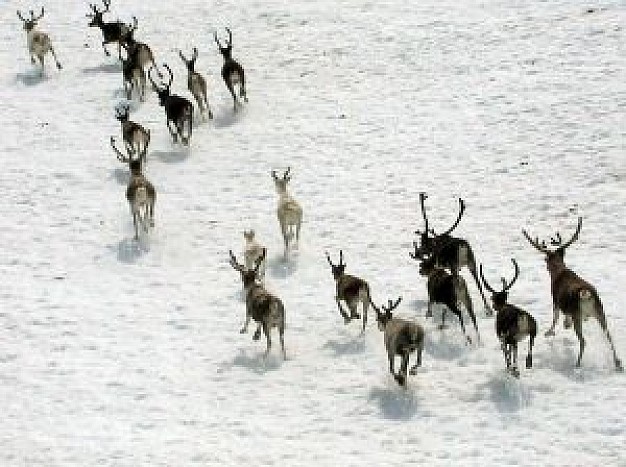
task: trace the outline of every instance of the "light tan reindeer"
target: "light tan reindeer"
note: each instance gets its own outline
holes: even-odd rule
[[[27,33],[27,44],[32,64],[36,63],[35,57],[38,59],[41,65],[41,71],[43,74],[44,66],[44,57],[49,52],[51,53],[56,63],[57,68],[61,70],[62,66],[57,58],[49,36],[45,32],[39,31],[35,29],[39,20],[44,16],[44,9],[42,6],[40,15],[35,17],[33,10],[30,10],[30,18],[26,20],[18,9],[17,14],[18,18],[24,23],[24,29]]]
[[[618,371],[623,371],[622,363],[618,357],[608,328],[602,303],[596,289],[588,282],[584,280],[564,264],[564,257],[566,249],[578,239],[582,225],[582,217],[579,217],[577,227],[572,237],[567,242],[563,242],[561,235],[557,232],[555,237],[551,237],[551,244],[556,249],[550,250],[545,241],[539,242],[538,238],[532,239],[526,230],[521,231],[533,247],[545,255],[546,263],[551,282],[551,291],[553,303],[553,321],[550,329],[546,332],[546,336],[553,336],[555,327],[559,317],[559,310],[565,315],[565,327],[568,328],[573,324],[575,332],[579,341],[579,352],[575,367],[580,367],[585,345],[585,341],[582,331],[582,323],[589,317],[596,318],[609,343],[613,356],[615,366]]]
[[[139,240],[139,223],[145,232],[148,232],[149,228],[154,227],[154,207],[156,199],[156,192],[154,186],[142,173],[142,161],[145,156],[144,154],[137,154],[133,147],[126,146],[127,156],[124,156],[122,152],[115,146],[115,140],[111,136],[111,145],[120,161],[129,164],[130,172],[130,177],[126,191],[126,198],[129,203],[135,231],[135,239]]]
[[[397,382],[402,386],[406,386],[407,371],[410,354],[416,352],[416,363],[411,369],[409,373],[413,375],[417,373],[417,368],[421,366],[422,362],[422,355],[424,347],[424,330],[422,326],[416,322],[398,318],[394,318],[391,312],[398,306],[402,299],[400,296],[395,303],[390,299],[387,306],[382,305],[383,313],[377,306],[372,303],[372,306],[376,312],[379,330],[384,331],[384,340],[389,362],[389,371]],[[397,354],[401,357],[401,368],[399,373],[395,373],[395,358]]]
[[[246,295],[246,319],[240,333],[246,333],[251,318],[258,323],[257,328],[253,336],[253,340],[259,340],[262,330],[266,337],[266,349],[264,357],[267,357],[271,348],[271,329],[276,326],[278,329],[283,358],[286,359],[286,354],[284,342],[285,318],[285,309],[282,300],[266,291],[265,288],[256,281],[260,263],[265,259],[265,254],[256,261],[254,268],[250,269],[239,263],[230,249],[230,265],[240,273]]]
[[[335,265],[326,251],[326,258],[331,267],[332,274],[336,284],[336,294],[335,298],[340,314],[344,319],[344,323],[347,324],[353,319],[357,319],[361,318],[357,310],[361,302],[363,309],[363,314],[362,333],[364,333],[367,322],[367,314],[369,305],[372,304],[369,285],[366,281],[358,277],[346,274],[345,271],[346,265],[343,261],[343,253],[340,249],[339,264]],[[346,313],[341,304],[341,300],[347,303],[350,314]]]
[[[275,186],[276,190],[279,196],[277,214],[284,241],[284,255],[287,259],[287,256],[295,236],[296,248],[299,242],[303,211],[300,205],[287,191],[287,185],[291,179],[289,166],[280,179],[273,169],[271,173]]]
[[[143,164],[145,164],[146,160],[147,149],[150,142],[150,131],[146,129],[141,125],[133,121],[129,120],[129,105],[125,103],[120,105],[115,109],[116,113],[116,118],[121,124],[121,129],[123,141],[126,147],[131,147],[134,149],[135,153],[141,155]]]
[[[206,81],[202,75],[195,71],[195,64],[198,54],[198,50],[194,46],[193,51],[193,55],[191,59],[187,59],[179,49],[179,53],[180,57],[185,64],[188,71],[188,88],[196,101],[201,114],[204,120],[206,120],[206,113],[209,119],[213,119],[213,114],[210,108],[207,96],[207,86]]]
[[[251,229],[252,230],[245,230],[243,233],[245,241],[244,252],[244,257],[245,267],[248,269],[253,269],[258,260],[259,264],[257,278],[263,284],[265,279],[266,259],[266,248],[257,241],[255,237],[255,231]]]

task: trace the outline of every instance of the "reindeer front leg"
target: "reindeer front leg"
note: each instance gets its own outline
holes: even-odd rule
[[[243,334],[247,332],[248,326],[252,316],[252,313],[250,308],[247,304],[246,309],[246,318],[243,326],[240,331],[241,334]]]
[[[267,344],[266,349],[264,356],[266,359],[269,354],[271,347],[271,335],[270,328],[266,322],[263,322],[262,326],[264,334],[266,335],[266,340]]]
[[[552,324],[548,331],[546,331],[545,336],[547,337],[554,336],[555,334],[555,327],[559,318],[559,309],[555,301],[553,304],[553,319]]]
[[[341,305],[341,300],[337,297],[336,296],[336,301],[339,311],[341,315],[344,319],[345,324],[348,324],[351,320],[350,316],[347,314]]]
[[[173,139],[173,143],[176,144],[178,140],[178,135],[176,131],[176,128],[172,129],[172,123],[170,119],[168,118],[166,118],[166,123],[169,131]]]

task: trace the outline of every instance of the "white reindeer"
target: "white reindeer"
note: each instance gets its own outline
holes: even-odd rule
[[[42,7],[40,16],[35,17],[33,10],[30,10],[30,19],[25,19],[20,11],[18,9],[17,14],[18,18],[24,23],[24,29],[27,33],[27,44],[32,64],[36,63],[35,57],[40,61],[42,75],[44,68],[44,57],[50,51],[56,63],[57,69],[63,68],[57,58],[48,34],[35,29],[39,20],[44,16],[44,8]]]
[[[298,245],[303,212],[300,205],[287,191],[287,184],[291,179],[290,174],[290,167],[288,167],[281,179],[277,176],[275,171],[271,172],[279,198],[278,203],[277,213],[285,246],[284,255],[286,259],[295,236],[296,249]]]

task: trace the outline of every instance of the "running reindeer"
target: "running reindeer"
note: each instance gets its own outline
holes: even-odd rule
[[[183,145],[189,145],[192,135],[193,107],[191,102],[186,98],[176,95],[171,94],[170,89],[173,79],[173,73],[167,64],[163,65],[169,75],[169,82],[158,85],[152,78],[152,70],[156,70],[156,68],[150,68],[148,72],[148,77],[156,91],[158,96],[160,105],[165,108],[166,118],[166,123],[175,144],[180,139]]]
[[[234,110],[236,113],[239,103],[235,91],[235,85],[239,84],[239,96],[246,102],[248,101],[245,88],[245,76],[243,67],[236,61],[232,57],[232,34],[230,28],[225,28],[228,34],[228,39],[224,48],[219,40],[216,31],[214,34],[214,38],[220,53],[224,57],[224,62],[222,68],[221,73],[226,85],[234,100]]]
[[[353,319],[360,319],[361,317],[357,310],[361,302],[363,309],[362,333],[364,333],[367,322],[367,314],[369,305],[372,303],[370,296],[370,289],[368,283],[362,279],[345,273],[346,264],[343,261],[343,254],[341,249],[339,255],[339,263],[335,265],[326,251],[326,257],[331,269],[333,277],[336,283],[336,294],[335,298],[340,314],[344,319],[344,323],[347,324]],[[345,311],[340,302],[343,301],[347,304],[350,314]]]
[[[207,86],[206,81],[202,75],[195,71],[195,65],[198,55],[198,50],[194,46],[193,51],[192,59],[187,59],[179,49],[179,53],[180,57],[185,64],[188,71],[188,88],[196,101],[201,114],[204,120],[206,120],[205,114],[208,114],[209,119],[213,119],[213,114],[210,108],[207,96]]]
[[[44,9],[42,6],[40,15],[35,17],[33,10],[30,10],[30,18],[26,20],[18,9],[17,14],[18,18],[24,23],[24,29],[27,34],[27,45],[31,60],[34,65],[36,63],[35,56],[41,65],[41,72],[43,75],[44,67],[44,58],[47,53],[50,52],[56,63],[57,69],[61,69],[62,67],[56,56],[55,52],[48,34],[44,32],[35,29],[39,20],[44,17]]]
[[[95,4],[90,4],[91,11],[93,12],[86,15],[91,20],[88,25],[90,27],[97,27],[101,29],[103,37],[102,47],[106,56],[110,56],[110,54],[106,47],[107,44],[114,43],[118,43],[118,54],[120,53],[121,41],[129,29],[128,25],[120,21],[110,22],[103,22],[103,14],[109,12],[111,0],[103,0],[104,10],[98,10]]]
[[[532,239],[525,229],[521,231],[532,246],[544,255],[551,282],[551,292],[553,303],[553,322],[545,336],[551,336],[555,335],[555,327],[559,317],[559,310],[565,315],[564,327],[568,328],[573,324],[575,332],[579,341],[579,352],[576,363],[576,367],[580,367],[585,345],[582,329],[583,321],[590,317],[596,318],[609,343],[613,356],[615,366],[618,371],[623,371],[623,366],[617,355],[608,327],[602,303],[596,289],[589,283],[581,278],[564,264],[564,257],[566,249],[578,239],[582,226],[582,217],[579,217],[577,227],[572,237],[567,242],[563,242],[561,235],[557,232],[555,236],[550,238],[553,249],[549,249],[545,241],[539,242],[538,238]]]
[[[409,374],[414,375],[417,373],[417,368],[421,366],[422,362],[422,356],[424,345],[424,330],[422,326],[415,322],[403,319],[393,317],[392,312],[398,306],[402,299],[400,296],[395,303],[390,299],[387,306],[381,306],[383,312],[372,302],[372,306],[376,312],[379,331],[380,330],[384,332],[384,340],[389,362],[389,371],[397,382],[402,386],[406,386],[407,372],[410,354],[416,352],[416,363],[411,369]],[[401,356],[401,366],[399,374],[395,372],[395,355]]]
[[[135,90],[138,95],[141,102],[145,100],[146,77],[143,67],[139,64],[137,55],[129,55],[125,59],[120,52],[119,57],[122,64],[123,85],[126,97],[126,99],[131,100],[133,90]]]
[[[150,66],[157,68],[153,53],[148,45],[142,42],[135,40],[134,34],[138,26],[137,18],[133,15],[133,26],[128,27],[126,31],[122,35],[120,42],[121,46],[126,50],[127,59],[130,60],[143,70],[145,70]],[[162,77],[160,73],[158,77]]]
[[[111,145],[120,161],[129,164],[130,172],[130,177],[126,191],[126,197],[129,203],[132,215],[135,232],[135,240],[139,240],[139,223],[145,232],[148,232],[150,227],[154,227],[154,207],[156,199],[156,192],[154,186],[142,173],[142,160],[145,159],[145,154],[137,154],[133,147],[126,146],[127,156],[124,156],[122,152],[115,146],[115,139],[111,136]]]
[[[129,105],[126,103],[119,105],[116,109],[116,118],[121,124],[121,129],[123,141],[126,147],[130,147],[133,148],[135,153],[142,156],[142,163],[145,164],[146,160],[147,148],[150,142],[150,131],[145,129],[143,126],[133,121],[129,120]]]
[[[443,305],[442,312],[442,320],[441,329],[445,328],[445,316],[448,309],[456,315],[460,322],[461,327],[468,343],[473,342],[466,331],[462,312],[464,308],[470,317],[479,340],[480,338],[475,315],[470,297],[468,293],[466,283],[462,276],[450,273],[438,266],[435,255],[425,255],[418,252],[416,247],[415,257],[421,260],[419,271],[420,275],[427,277],[428,302],[427,317],[432,316],[432,308],[433,304],[438,304]]]
[[[257,329],[253,335],[253,340],[258,340],[261,335],[261,330],[265,334],[267,343],[264,357],[267,357],[271,348],[271,329],[276,326],[278,329],[283,358],[286,359],[286,354],[284,342],[285,318],[285,309],[282,300],[266,291],[265,288],[256,281],[260,264],[265,260],[265,254],[256,261],[254,268],[250,269],[239,263],[231,250],[229,250],[230,260],[230,265],[240,273],[246,295],[246,319],[240,333],[246,333],[251,319],[258,323]]]
[[[276,190],[279,196],[277,214],[284,241],[284,256],[287,260],[289,250],[295,237],[295,244],[297,248],[299,242],[303,211],[300,205],[287,191],[287,185],[291,179],[290,172],[289,166],[280,179],[274,170],[270,171],[273,178]]]
[[[506,279],[502,276],[502,291],[496,291],[488,283],[483,274],[482,263],[479,269],[481,279],[485,287],[491,294],[493,308],[496,312],[496,333],[500,341],[506,364],[506,369],[513,375],[519,378],[518,359],[518,343],[529,335],[529,347],[526,359],[526,368],[532,368],[532,350],[537,333],[537,324],[534,318],[524,310],[507,302],[509,291],[519,276],[519,267],[515,259],[511,259],[515,270],[513,279],[507,283]]]
[[[452,231],[457,227],[465,211],[465,203],[463,199],[459,198],[460,211],[457,218],[451,227],[441,234],[437,234],[432,228],[429,228],[429,223],[425,209],[424,202],[427,198],[426,193],[420,193],[420,203],[422,214],[424,221],[424,231],[417,230],[415,233],[420,236],[420,243],[414,242],[415,254],[408,253],[413,259],[420,260],[422,255],[434,255],[434,259],[437,266],[444,268],[449,269],[453,275],[458,275],[461,268],[466,267],[470,270],[482,298],[487,316],[491,316],[493,313],[488,303],[482,288],[479,278],[474,254],[468,241],[464,239],[451,236]]]

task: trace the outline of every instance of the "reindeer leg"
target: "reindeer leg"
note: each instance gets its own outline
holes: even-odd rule
[[[493,316],[493,311],[490,306],[486,298],[480,281],[477,274],[476,267],[475,263],[468,266],[476,284],[483,301],[487,317],[488,316]]]
[[[209,120],[210,119],[213,119],[213,114],[210,107],[206,93],[204,95],[205,107],[207,111]]]
[[[406,351],[401,355],[401,367],[400,371],[396,376],[396,380],[401,386],[405,386],[406,384],[406,379],[408,363],[408,352],[407,354]]]
[[[599,312],[597,317],[600,325],[602,329],[606,336],[613,354],[614,362],[617,371],[623,371],[623,367],[621,361],[618,357],[614,346],[613,341],[607,326],[606,319],[603,312]]]
[[[367,316],[369,301],[363,300],[363,314],[362,333],[366,332],[365,331],[365,330],[367,322]]]
[[[279,325],[279,336],[282,353],[283,355],[283,359],[285,360],[287,359],[284,341],[284,333],[285,327],[284,322]]]
[[[533,334],[532,333],[529,339],[529,347],[528,354],[526,360],[526,368],[532,368],[532,348],[534,344],[534,341],[535,335]]]
[[[176,131],[172,129],[171,125],[171,121],[168,119],[167,118],[166,122],[168,129],[173,139],[173,143],[176,144],[178,140],[178,135]]]
[[[512,373],[515,377],[519,377],[520,373],[518,367],[518,353],[517,342],[515,342],[511,344],[511,348],[513,359],[513,364]]]
[[[455,307],[456,308],[452,309],[453,313],[456,314],[460,322],[461,326],[463,332],[466,337],[468,343],[471,344],[472,342],[470,336],[468,335],[465,327],[463,318],[461,310],[459,308]]]
[[[133,216],[133,221],[135,232],[135,240],[137,240],[139,239],[138,230],[138,212],[133,210],[132,214]]]
[[[258,323],[257,328],[253,335],[253,340],[255,340],[255,341],[260,339],[262,328],[262,323]]]
[[[110,56],[110,52],[106,49],[106,42],[103,41],[102,44],[103,49],[105,54],[107,57]]]
[[[395,370],[395,356],[393,353],[389,353],[388,355],[389,365],[389,369],[390,373],[394,376],[394,379],[396,377]]]
[[[243,326],[240,331],[241,334],[243,334],[247,332],[248,326],[251,319],[252,314],[250,309],[247,305],[246,310],[246,318]]]
[[[585,340],[583,336],[582,329],[582,318],[579,314],[573,318],[574,329],[579,341],[579,353],[576,364],[577,368],[581,366],[581,361],[585,346]]]
[[[229,91],[231,94],[233,98],[234,102],[234,112],[237,112],[237,104],[238,104],[236,95],[234,89],[233,85],[230,81],[230,78],[226,83]]]
[[[266,322],[263,322],[262,326],[264,334],[266,335],[266,340],[267,344],[266,351],[264,355],[265,359],[268,356],[271,348],[271,336],[270,329]]]
[[[50,50],[53,57],[56,63],[57,69],[62,69],[62,65],[60,63],[52,46],[50,44]]]
[[[559,316],[559,309],[556,304],[557,303],[553,303],[553,319],[552,324],[548,331],[546,331],[545,336],[547,337],[554,336],[555,334],[555,327],[557,323]]]
[[[245,86],[245,74],[243,68],[240,71],[240,97],[242,97],[245,102],[248,102]]]
[[[422,360],[422,353],[423,349],[424,348],[420,347],[416,350],[416,355],[417,359],[416,360],[416,364],[410,369],[409,374],[413,375],[417,374],[417,371],[420,366],[421,368]]]
[[[338,298],[336,298],[336,302],[338,306],[339,311],[341,315],[344,319],[344,323],[347,324],[351,321],[351,317],[347,314],[341,305],[340,299]]]

